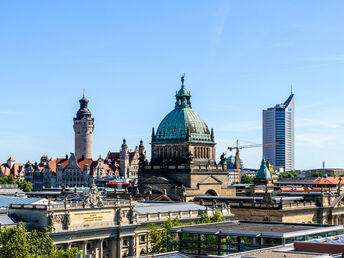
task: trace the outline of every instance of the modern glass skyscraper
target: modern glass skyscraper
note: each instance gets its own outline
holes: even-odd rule
[[[263,110],[263,144],[276,143],[278,145],[271,146],[267,146],[263,147],[263,156],[272,164],[276,167],[280,167],[287,171],[294,170],[294,94],[291,93],[289,97],[283,104],[279,104],[272,108],[268,108],[267,110]]]

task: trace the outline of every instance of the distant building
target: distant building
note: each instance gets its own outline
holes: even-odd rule
[[[93,134],[94,126],[94,117],[93,119],[91,113],[88,108],[88,104],[89,100],[88,101],[83,94],[83,98],[79,100],[80,104],[80,108],[77,113],[76,117],[73,119],[74,123],[73,127],[75,132],[75,155],[77,159],[85,158],[86,159],[92,159]]]
[[[138,177],[139,163],[139,159],[141,155],[142,155],[146,156],[146,152],[142,141],[141,139],[140,144],[138,147],[136,146],[134,151],[133,152],[129,150],[125,139],[123,139],[123,144],[122,144],[120,152],[111,152],[109,151],[105,159],[105,163],[108,164],[113,167],[116,167],[117,170],[119,170],[119,175],[125,178],[129,178],[133,179]]]
[[[228,169],[228,174],[229,180],[228,178],[229,184],[229,185],[237,183],[240,183],[238,177],[237,171],[234,169],[230,169],[229,171]],[[257,173],[257,170],[243,169],[245,170],[240,170],[240,177],[241,179],[243,175],[245,175],[253,178],[256,177]]]
[[[7,162],[0,165],[0,176],[8,176],[12,175],[15,179],[18,179],[22,180],[24,176],[24,167],[22,164],[18,163],[16,163],[14,159],[11,156],[7,161]]]
[[[227,164],[227,169],[236,169],[236,156],[234,155],[229,156],[226,160]],[[240,159],[239,167],[241,170],[245,168],[244,167],[242,159],[238,158]]]
[[[281,168],[286,171],[294,170],[294,94],[291,94],[287,100],[283,104],[279,104],[272,108],[268,108],[267,110],[263,110],[263,144],[276,143],[276,145],[263,147],[263,156],[276,168]]]
[[[1,184],[0,187],[0,197],[26,197],[26,194],[20,189],[19,188],[17,184]],[[2,207],[1,204],[0,207]]]
[[[96,160],[88,159],[76,159],[75,155],[71,153],[70,157],[66,156],[66,158],[50,159],[46,156],[41,157],[40,163],[31,164],[29,161],[25,165],[25,180],[32,182],[34,185],[34,190],[40,190],[43,188],[47,188],[58,187],[62,185],[73,187],[88,186],[94,181],[92,180],[102,179],[106,177],[112,177],[116,175],[109,165],[104,163],[104,159],[100,157]]]
[[[340,176],[344,175],[344,169],[342,168],[319,168],[317,169],[311,169],[302,171],[302,172],[306,177],[311,175],[315,173],[323,173],[328,175],[333,174],[335,176]]]

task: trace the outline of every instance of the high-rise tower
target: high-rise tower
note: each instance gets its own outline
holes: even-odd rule
[[[269,160],[270,163],[276,167],[280,167],[287,171],[294,170],[294,94],[292,93],[283,104],[279,104],[272,108],[268,108],[267,110],[263,110],[263,144],[276,143],[278,145],[271,146],[267,146],[263,147],[263,155],[265,159]]]
[[[92,118],[90,110],[88,108],[88,99],[86,99],[84,93],[82,99],[79,100],[80,104],[80,107],[77,113],[75,118],[73,118],[74,123],[75,139],[75,155],[77,159],[84,158],[92,159],[93,132],[94,128],[94,118]]]

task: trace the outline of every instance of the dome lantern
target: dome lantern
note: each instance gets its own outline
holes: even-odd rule
[[[191,96],[189,92],[186,90],[184,86],[185,74],[183,74],[181,78],[181,84],[182,82],[181,88],[176,94],[176,99],[175,108],[180,108],[178,109],[187,108],[191,108],[191,104],[190,100]]]

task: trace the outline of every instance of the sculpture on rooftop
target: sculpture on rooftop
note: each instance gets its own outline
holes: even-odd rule
[[[102,207],[103,205],[103,201],[101,193],[98,190],[95,184],[92,184],[89,192],[84,194],[83,207],[91,207],[89,208]]]

